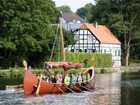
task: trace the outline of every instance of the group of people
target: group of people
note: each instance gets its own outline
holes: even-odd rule
[[[62,74],[57,74],[56,76],[52,75],[49,75],[45,74],[42,79],[46,81],[46,82],[53,83],[62,83],[63,79]]]
[[[90,75],[88,74],[82,74],[80,71],[79,74],[72,74],[66,73],[66,74],[64,77],[62,74],[58,74],[54,76],[55,75],[47,75],[47,74],[43,76],[43,80],[47,81],[45,82],[54,83],[58,83],[59,84],[63,83],[68,86],[71,82],[73,84],[77,83],[81,84],[82,82],[86,82],[90,79]]]

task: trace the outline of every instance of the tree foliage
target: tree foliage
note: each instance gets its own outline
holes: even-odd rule
[[[57,15],[57,8],[56,10],[55,5],[52,1],[48,0],[0,0],[0,62],[0,67],[6,67],[18,65],[22,62],[23,59],[29,60],[27,61],[38,64],[37,63],[47,58],[50,52],[50,48],[51,42],[52,43],[50,39],[54,37],[54,32],[51,28],[49,24],[55,22]]]
[[[61,50],[60,45],[60,27],[58,28],[59,27],[55,27],[55,30],[57,30],[56,33],[56,35],[54,39],[54,42],[51,43],[53,43],[52,52],[51,51],[52,55],[52,56],[50,60],[55,61],[60,61],[61,59],[61,54],[60,56],[61,51],[59,50]],[[63,38],[64,42],[64,48],[68,47],[68,45],[75,44],[76,42],[74,39],[74,33],[72,31],[68,31],[64,29],[62,29],[63,33],[62,31],[63,35],[64,40]]]
[[[127,67],[127,64],[128,66],[130,54],[132,54],[131,57],[138,57],[137,53],[137,47],[139,47],[140,43],[136,40],[139,40],[140,38],[140,27],[139,29],[140,21],[140,1],[138,0],[102,0],[97,0],[97,3],[92,14],[92,18],[89,20],[92,22],[96,21],[100,24],[104,24],[108,26],[108,27],[112,29],[113,33],[119,38],[122,43],[122,55],[124,59],[123,61]],[[129,50],[132,49],[134,50]]]
[[[72,11],[70,7],[66,5],[58,7],[57,7],[60,12],[65,13],[72,13]]]
[[[64,46],[67,47],[69,46],[67,45],[71,45],[72,43],[72,45],[76,43],[76,41],[74,39],[74,33],[73,32],[64,30]]]
[[[81,17],[84,19],[87,19],[85,20],[89,21],[91,17],[94,10],[94,5],[93,5],[90,3],[89,3],[85,5],[86,6],[78,9],[77,9],[76,13]]]

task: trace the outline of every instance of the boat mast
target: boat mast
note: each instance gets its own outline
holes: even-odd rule
[[[61,49],[60,47],[61,53],[61,60],[64,61],[65,61],[65,55],[64,48],[64,44],[63,33],[61,21],[60,22],[60,18],[59,16],[59,20],[60,30],[60,45]]]

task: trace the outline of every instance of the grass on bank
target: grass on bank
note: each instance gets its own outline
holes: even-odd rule
[[[8,68],[10,69],[0,70],[0,78],[23,78],[24,72],[24,68]],[[107,73],[111,73],[113,71],[118,71],[118,70],[117,70],[114,68],[95,68],[95,74]],[[140,69],[139,68],[129,67],[120,67],[119,69],[118,67],[119,71],[123,72],[140,72]],[[84,68],[80,69],[73,69],[69,70],[68,69],[69,73],[72,73],[75,74],[80,72],[78,71],[82,72],[88,69],[89,68]],[[47,73],[47,70],[41,69],[32,69],[33,74],[36,74]],[[53,69],[51,72],[51,74],[55,74],[54,75],[63,73],[65,71],[62,69]]]
[[[10,69],[0,70],[0,78],[23,78],[24,72],[24,68],[8,68]],[[111,70],[113,69],[101,68],[97,68],[96,70],[95,68],[95,73],[105,73],[113,71]],[[70,72],[68,73],[78,74],[79,72],[83,72],[89,68],[83,68],[81,69],[73,69],[67,70]],[[41,69],[32,69],[33,74],[39,74],[43,73],[44,74],[48,72],[47,70]],[[51,74],[55,74],[53,75],[60,74],[61,74],[65,71],[62,69],[53,69],[51,72]]]

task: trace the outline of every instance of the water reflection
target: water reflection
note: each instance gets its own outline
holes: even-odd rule
[[[97,75],[96,80],[99,81],[95,83],[97,84],[96,86],[100,88],[101,87],[103,87],[104,91],[103,89],[103,95],[101,94],[99,94],[99,98],[97,97],[95,97],[99,99],[97,100],[101,100],[95,105],[111,105],[109,104],[114,105],[120,105],[120,101],[121,85],[121,73],[117,72],[113,72],[110,76],[110,74],[101,74]]]
[[[122,74],[122,78],[123,77],[121,81],[122,81],[121,84],[121,105],[139,105],[140,103],[140,97],[139,99],[140,95],[140,74],[139,72],[137,73],[125,74],[127,73]]]
[[[37,97],[33,96],[28,96],[23,94],[23,89],[15,89],[7,88],[7,90],[0,90],[0,105],[43,105],[137,105],[139,104],[140,90],[140,85],[139,87],[140,82],[140,78],[139,74],[123,74],[115,72],[116,73],[108,74],[100,74],[96,75],[96,86],[95,90],[91,92],[87,91],[85,91],[81,93],[76,93],[58,94],[50,94],[44,95]],[[128,85],[130,81],[131,85]]]

